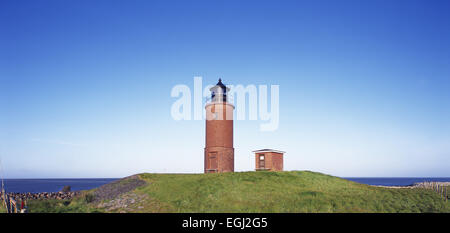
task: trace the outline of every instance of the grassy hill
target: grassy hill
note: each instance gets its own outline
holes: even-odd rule
[[[450,202],[446,202],[437,194],[429,190],[419,189],[396,189],[376,187],[360,184],[332,176],[306,171],[294,171],[292,172],[244,172],[213,174],[141,174],[120,180],[93,190],[88,191],[71,201],[33,201],[29,203],[29,212],[315,212],[450,212]]]

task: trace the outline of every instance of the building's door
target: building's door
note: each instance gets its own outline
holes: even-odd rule
[[[262,154],[260,154],[259,157],[259,167],[260,169],[264,169],[265,167],[265,156]]]
[[[211,173],[217,172],[218,167],[218,163],[217,152],[212,152],[210,153],[209,154],[209,167],[210,171],[208,172],[213,172]]]

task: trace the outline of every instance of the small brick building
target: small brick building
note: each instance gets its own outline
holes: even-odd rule
[[[253,151],[255,154],[255,170],[258,171],[264,170],[269,171],[283,171],[283,156],[285,152],[271,149],[264,149],[260,150]]]

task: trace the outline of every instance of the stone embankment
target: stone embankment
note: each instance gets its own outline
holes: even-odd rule
[[[6,193],[11,197],[15,199],[13,200],[35,200],[42,199],[40,200],[49,199],[67,200],[71,199],[80,194],[79,190],[74,192],[52,192],[32,193]],[[3,200],[3,193],[0,193],[0,200]]]

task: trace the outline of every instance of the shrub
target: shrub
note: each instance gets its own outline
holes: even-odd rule
[[[94,201],[95,200],[95,196],[93,194],[87,193],[85,196],[85,201],[86,203],[90,203]]]

